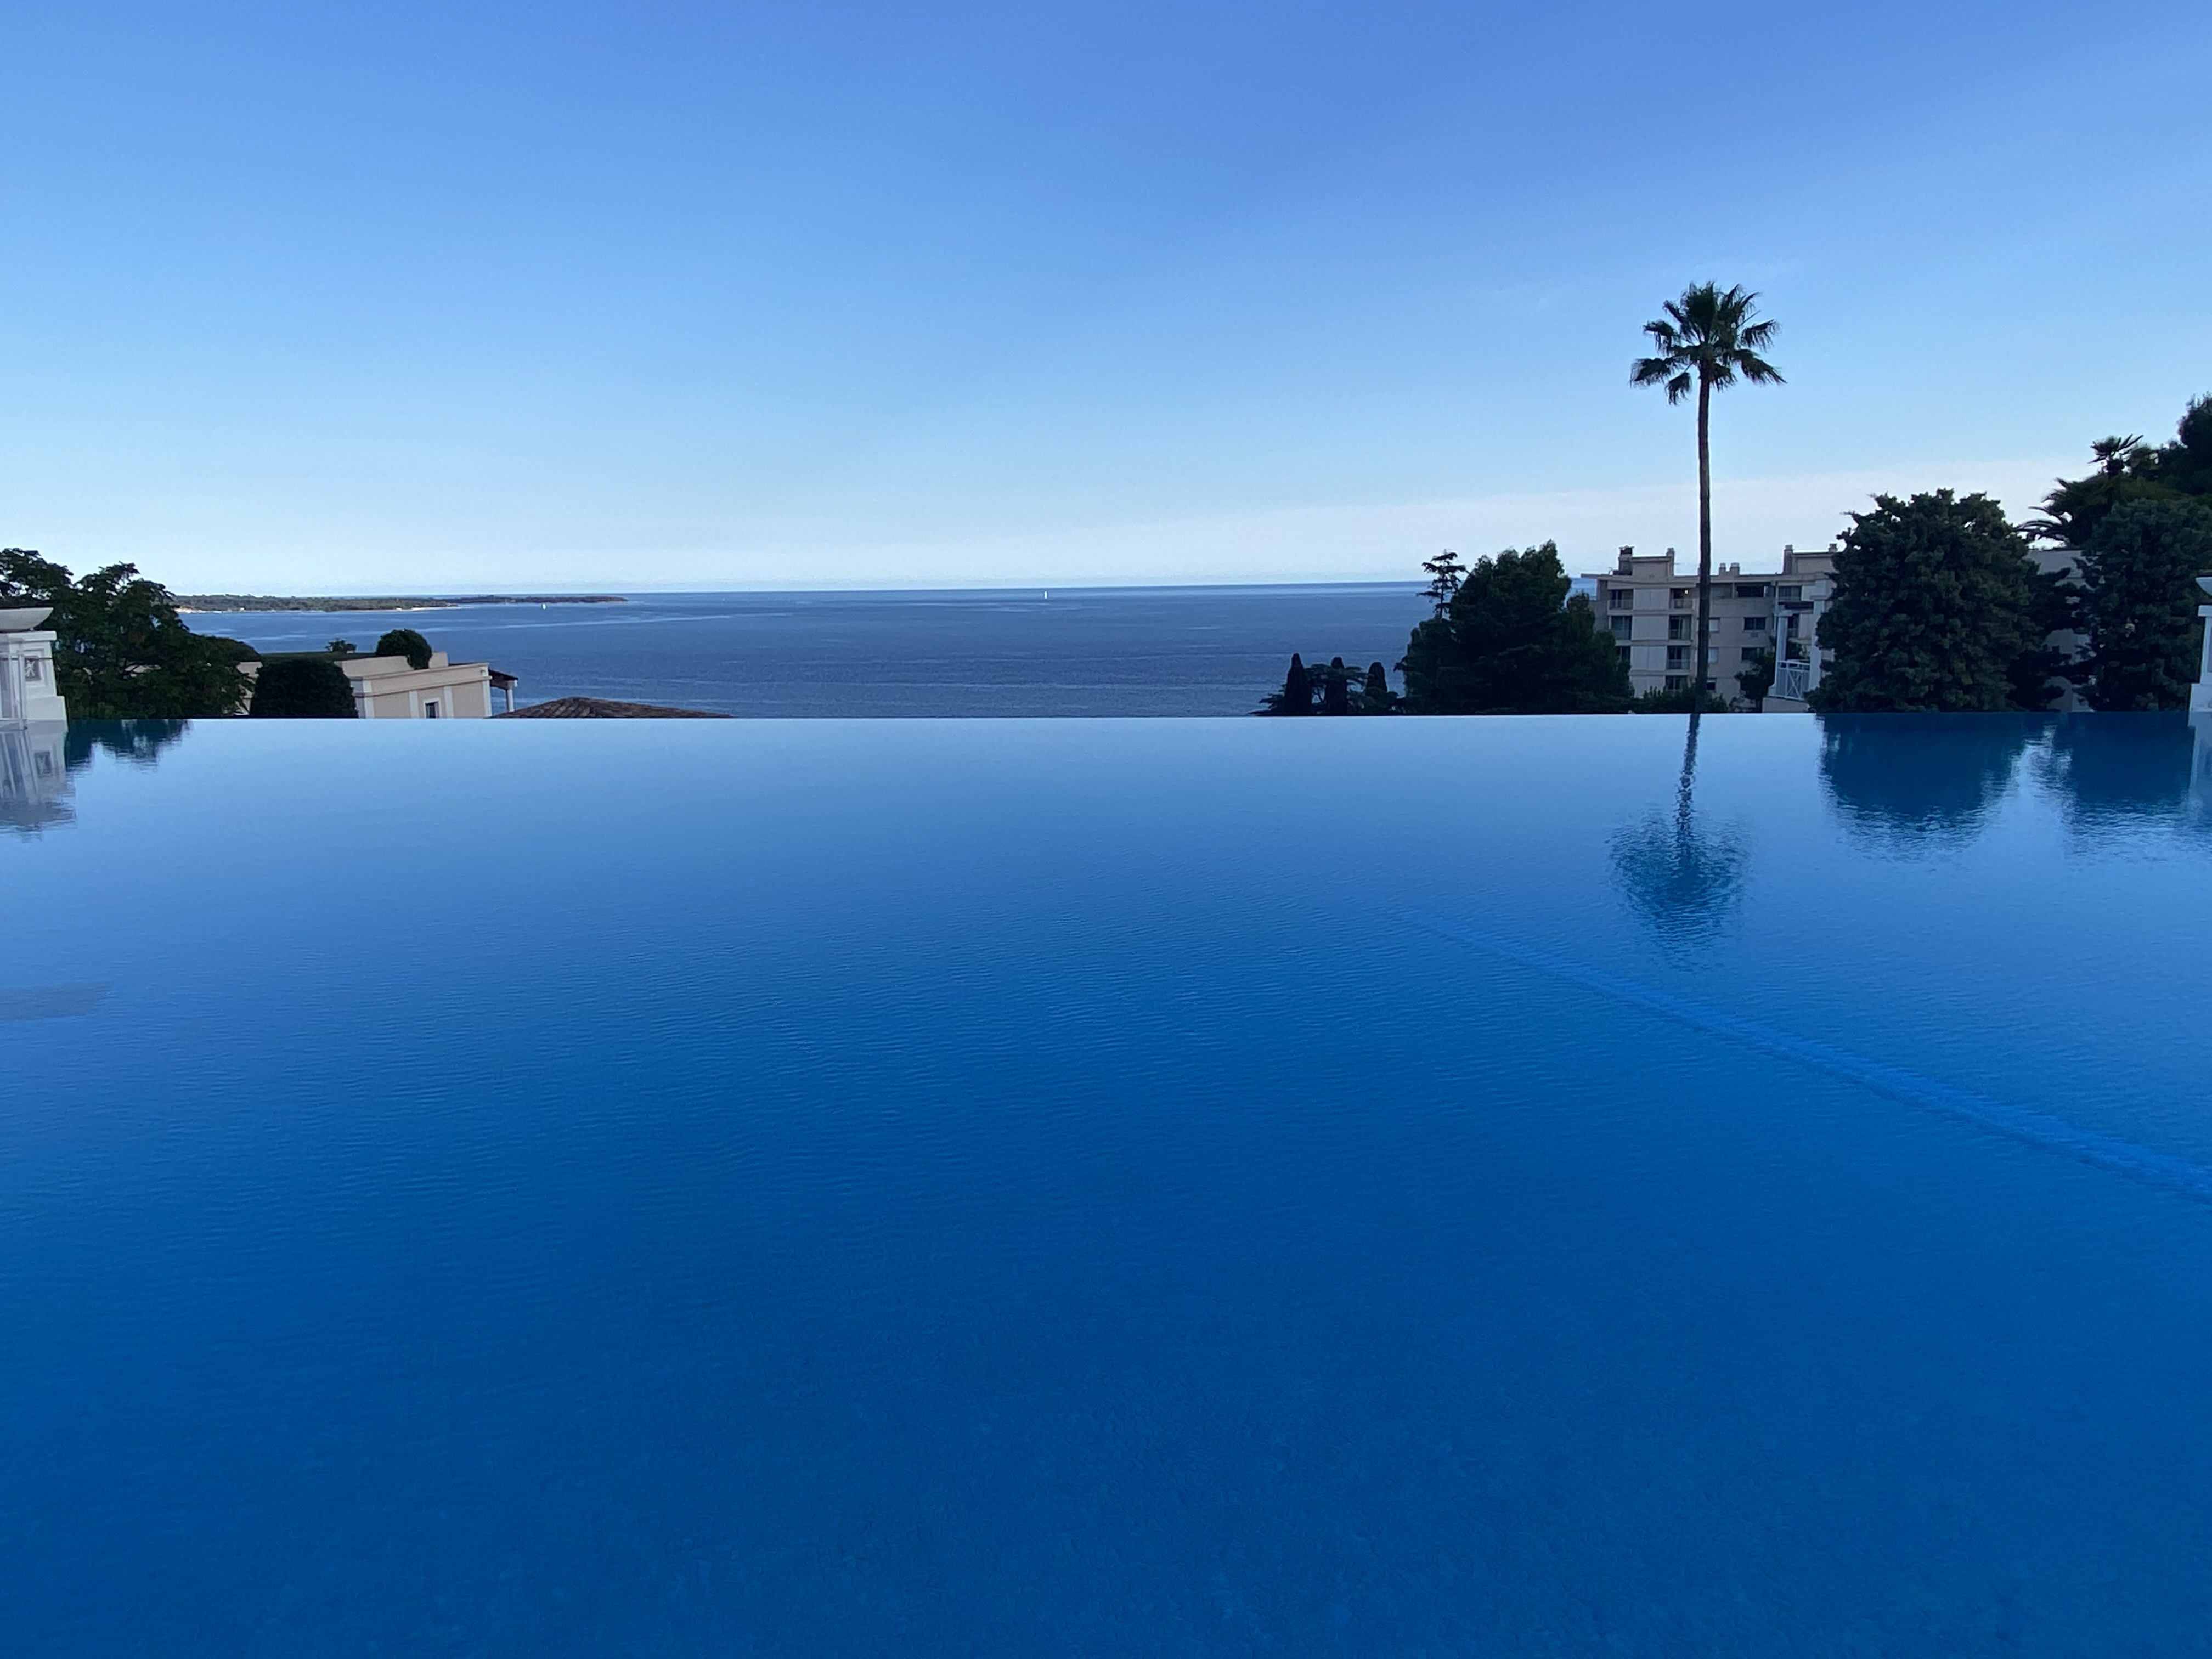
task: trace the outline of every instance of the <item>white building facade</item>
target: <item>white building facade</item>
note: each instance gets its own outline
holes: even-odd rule
[[[514,708],[514,678],[492,670],[485,662],[452,664],[445,652],[432,652],[427,667],[415,670],[404,656],[346,657],[337,661],[351,684],[356,716],[362,719],[483,719],[492,715],[495,685],[504,693],[507,708]]]
[[[72,815],[66,799],[70,789],[65,766],[66,706],[57,687],[52,653],[57,635],[40,628],[49,615],[48,608],[0,608],[0,826],[27,832],[69,820]]]
[[[1784,547],[1778,571],[1746,573],[1738,563],[1717,563],[1713,570],[1708,653],[1703,678],[1708,690],[1731,700],[1740,695],[1736,678],[1765,652],[1775,653],[1777,682],[1764,707],[1801,709],[1812,686],[1817,684],[1823,663],[1816,641],[1818,621],[1832,596],[1835,547],[1813,554]],[[1696,570],[1680,572],[1675,550],[1643,556],[1625,546],[1613,571],[1589,574],[1600,627],[1611,632],[1637,693],[1689,689],[1695,672],[1698,612]]]

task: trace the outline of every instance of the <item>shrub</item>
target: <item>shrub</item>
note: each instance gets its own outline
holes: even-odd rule
[[[335,662],[322,658],[303,657],[264,661],[250,709],[252,718],[327,718],[347,719],[356,717],[350,681]]]

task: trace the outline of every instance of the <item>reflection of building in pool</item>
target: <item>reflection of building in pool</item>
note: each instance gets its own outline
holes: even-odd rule
[[[65,758],[66,726],[59,722],[0,721],[0,826],[29,832],[74,820]]]
[[[1779,571],[1746,573],[1739,564],[1718,564],[1713,572],[1707,688],[1730,697],[1737,691],[1735,677],[1768,650],[1777,653],[1777,684],[1766,708],[1803,708],[1805,694],[1819,682],[1822,665],[1815,641],[1817,623],[1832,594],[1835,548],[1803,554],[1785,546]],[[1677,572],[1677,554],[1641,555],[1623,547],[1615,570],[1591,575],[1601,626],[1612,632],[1636,693],[1689,687],[1696,648],[1697,593],[1695,571]]]
[[[514,708],[515,677],[495,671],[483,662],[453,664],[443,651],[432,652],[428,666],[417,670],[403,656],[349,657],[337,662],[351,684],[356,716],[364,719],[487,719],[493,712],[494,691],[503,693],[507,710]]]
[[[2197,614],[2202,620],[2199,678],[2192,689],[2189,707],[2193,714],[2212,714],[2212,604],[2198,606]],[[2197,577],[2197,585],[2209,595],[2212,595],[2212,574]]]
[[[40,627],[50,613],[46,607],[0,607],[0,825],[27,831],[71,821],[66,763],[66,707],[56,687],[52,652],[56,635]]]

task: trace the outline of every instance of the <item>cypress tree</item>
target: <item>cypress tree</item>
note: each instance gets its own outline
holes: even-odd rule
[[[1349,678],[1342,657],[1333,657],[1324,676],[1320,713],[1325,715],[1346,715],[1350,713],[1349,698]]]

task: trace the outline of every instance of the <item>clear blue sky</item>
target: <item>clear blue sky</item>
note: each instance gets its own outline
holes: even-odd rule
[[[129,557],[176,586],[286,591],[1303,578],[1409,574],[1426,555],[1557,535],[1578,566],[1619,542],[1693,544],[1689,417],[1626,384],[1641,323],[1691,278],[1745,282],[1778,319],[1786,388],[1730,393],[1717,419],[1722,556],[1765,561],[1782,540],[1822,543],[1873,488],[1990,487],[2017,511],[2105,432],[2169,433],[2186,397],[2212,386],[2212,7],[2197,3],[1759,6],[1161,4],[974,6],[586,4],[100,4],[11,8],[0,28],[9,134],[0,150],[0,538],[81,567]]]

